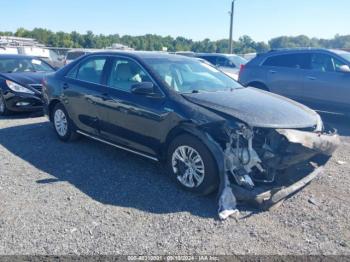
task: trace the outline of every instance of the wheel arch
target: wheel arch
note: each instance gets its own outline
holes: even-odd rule
[[[52,114],[53,110],[57,104],[61,103],[62,102],[58,99],[54,99],[52,100],[51,100],[48,106],[48,116],[50,121],[52,122],[53,119]]]
[[[171,142],[177,137],[181,135],[186,134],[193,136],[200,140],[209,150],[216,164],[217,169],[220,180],[220,189],[223,185],[224,177],[225,173],[224,156],[224,152],[220,145],[212,138],[210,134],[192,124],[188,123],[181,125],[174,128],[169,132],[164,143],[162,147],[161,158],[163,161],[166,160],[167,151]]]

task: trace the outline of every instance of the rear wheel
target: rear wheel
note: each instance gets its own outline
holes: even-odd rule
[[[77,137],[78,139],[78,135],[75,131],[73,122],[72,122],[67,113],[64,107],[61,103],[57,103],[52,113],[52,116],[54,128],[59,139],[65,142],[71,141],[76,139]]]
[[[0,116],[5,116],[10,114],[12,112],[8,110],[3,96],[0,93]]]
[[[168,172],[172,175],[172,177],[180,187],[186,190],[203,195],[209,194],[217,189],[219,184],[219,178],[215,161],[207,147],[198,139],[190,135],[182,135],[178,137],[170,144],[168,152],[167,163]]]

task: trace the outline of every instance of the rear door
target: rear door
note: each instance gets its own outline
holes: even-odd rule
[[[294,99],[298,99],[302,91],[303,85],[303,79],[302,74],[300,69],[304,67],[304,58],[303,54],[286,54],[270,56],[263,62],[262,66],[267,73],[267,79],[266,83],[270,91]]]
[[[339,68],[343,65],[347,65],[347,63],[340,58],[327,53],[313,52],[310,56],[310,64],[308,69],[304,73],[303,101],[315,109],[324,110],[337,111],[337,109],[341,109],[349,111],[350,107],[350,74],[348,73],[341,72]]]
[[[101,106],[103,106],[105,94],[106,94],[108,90],[106,86],[102,85],[107,65],[108,58],[105,56],[90,56],[82,61],[82,62],[70,71],[65,78],[65,81],[62,85],[64,100],[69,113],[75,124],[82,130],[92,134],[98,134],[99,130],[100,112]]]

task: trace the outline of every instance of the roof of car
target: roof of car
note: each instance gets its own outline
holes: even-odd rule
[[[216,53],[197,53],[196,56],[220,56],[224,57],[235,56],[239,56],[235,54]]]
[[[268,54],[279,53],[287,53],[294,52],[292,53],[299,52],[317,51],[319,52],[328,52],[337,53],[341,52],[341,50],[331,49],[319,48],[315,48],[309,47],[311,48],[289,48],[273,49],[264,54]]]
[[[77,49],[72,49],[67,52],[68,53],[82,52],[89,53],[96,52],[100,52],[104,50],[100,49],[89,49],[79,48]]]
[[[192,57],[180,56],[181,55],[170,54],[165,52],[157,51],[105,51],[101,52],[96,52],[89,55],[122,55],[141,59],[154,58],[176,59],[180,60],[187,59],[193,59]]]

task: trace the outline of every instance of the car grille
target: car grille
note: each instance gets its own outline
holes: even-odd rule
[[[41,93],[42,92],[42,88],[43,88],[42,84],[30,84],[29,86],[35,89]]]

